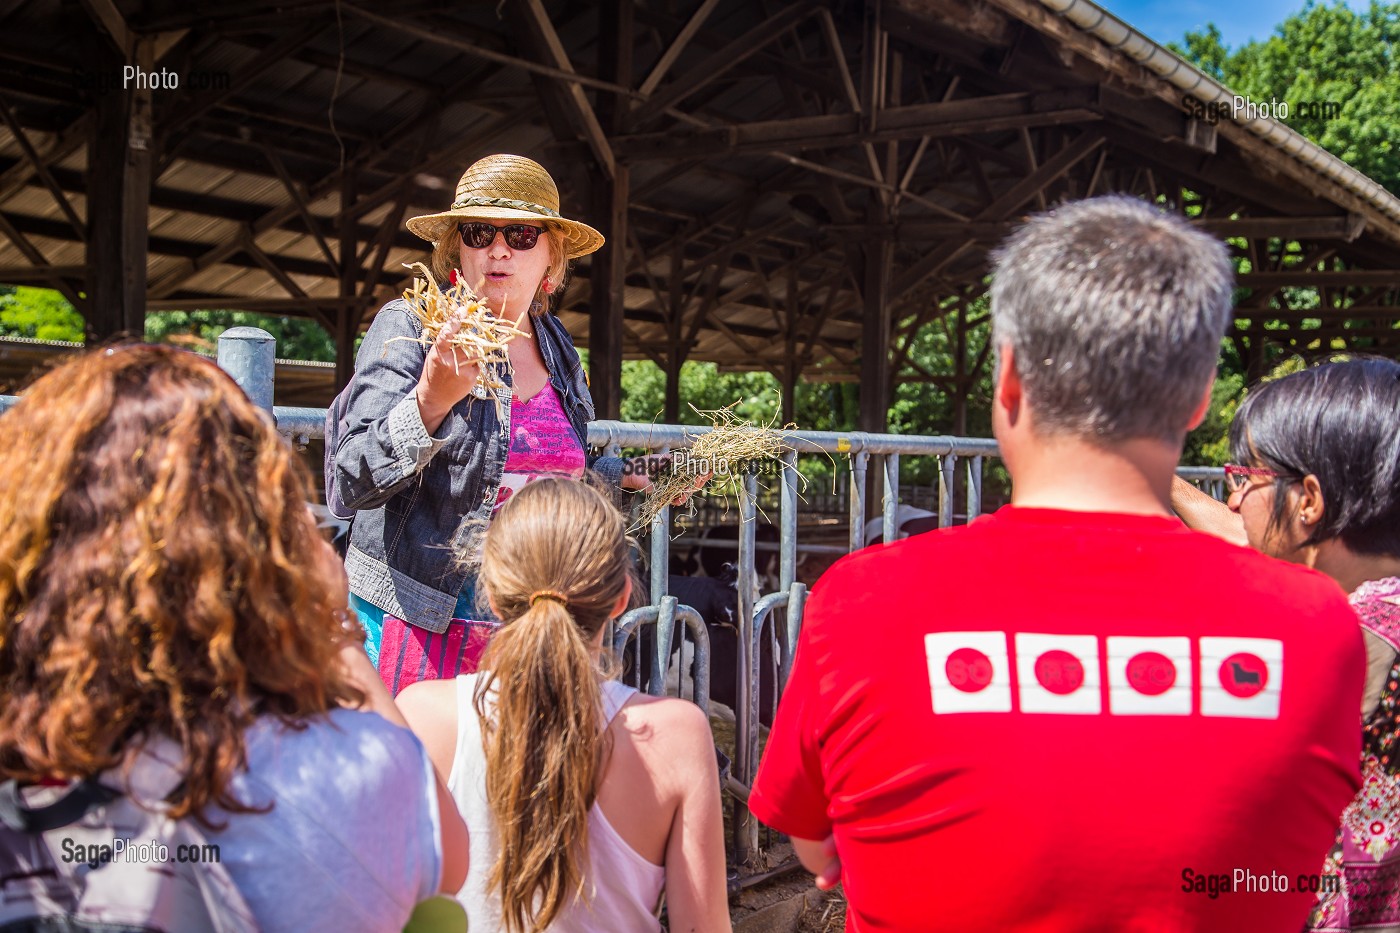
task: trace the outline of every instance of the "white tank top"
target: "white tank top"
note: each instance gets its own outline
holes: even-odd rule
[[[666,873],[664,867],[651,863],[630,847],[609,823],[596,801],[588,816],[588,859],[585,868],[585,884],[592,897],[567,904],[548,928],[551,933],[659,933],[662,929],[657,916]],[[499,894],[488,891],[487,880],[498,855],[498,843],[494,819],[486,799],[484,746],[474,699],[479,674],[457,677],[457,740],[452,769],[447,786],[467,826],[470,837],[468,876],[457,897],[467,912],[470,933],[497,933],[504,930]],[[636,691],[614,680],[603,683],[604,729]]]

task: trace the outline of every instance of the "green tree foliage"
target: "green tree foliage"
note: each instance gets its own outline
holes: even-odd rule
[[[267,331],[277,340],[277,357],[287,359],[334,362],[335,348],[332,338],[318,323],[308,319],[229,310],[151,312],[146,316],[145,339],[150,342],[175,344],[208,354],[216,353],[218,336],[226,329],[236,326],[255,326]],[[0,335],[85,343],[84,319],[58,291],[37,288],[0,286]]]
[[[1400,4],[1373,2],[1367,10],[1357,11],[1340,2],[1331,5],[1309,1],[1303,10],[1285,20],[1269,38],[1229,50],[1214,24],[1199,33],[1188,33],[1182,45],[1172,45],[1173,50],[1194,63],[1235,92],[1257,103],[1276,100],[1289,105],[1289,115],[1282,121],[1394,192],[1400,192],[1400,161],[1393,130],[1400,122]],[[1340,111],[1334,115],[1308,109],[1305,105],[1328,102],[1340,104]]]
[[[229,310],[153,312],[147,315],[145,339],[152,342],[177,344],[204,353],[216,353],[218,336],[225,330],[237,326],[259,327],[276,338],[276,356],[285,359],[332,362],[336,359],[334,341],[322,326],[310,319]]]
[[[48,341],[84,342],[84,322],[82,317],[58,291],[21,286],[0,288],[0,335],[31,338]]]

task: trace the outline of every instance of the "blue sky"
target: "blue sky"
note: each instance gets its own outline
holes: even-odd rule
[[[1096,0],[1100,5],[1159,43],[1180,42],[1187,31],[1201,31],[1209,21],[1219,27],[1228,46],[1233,49],[1253,39],[1263,39],[1269,36],[1277,25],[1303,7],[1303,0],[1227,0],[1223,3],[1210,0]],[[1368,0],[1349,0],[1349,5],[1358,10],[1369,8]]]

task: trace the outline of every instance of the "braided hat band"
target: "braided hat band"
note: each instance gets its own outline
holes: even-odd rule
[[[470,196],[453,204],[453,210],[459,210],[469,207],[498,207],[511,208],[541,214],[549,217],[560,218],[559,212],[544,206],[514,199],[480,196]]]
[[[497,154],[480,159],[466,170],[457,186],[452,208],[448,211],[411,218],[406,225],[410,231],[434,244],[455,230],[458,223],[470,220],[516,220],[543,225],[564,235],[566,258],[571,259],[592,253],[603,245],[604,237],[587,224],[561,216],[557,185],[547,171],[538,163],[521,155]]]

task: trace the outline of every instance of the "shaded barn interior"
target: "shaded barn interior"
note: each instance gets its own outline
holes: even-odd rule
[[[651,358],[669,375],[664,420],[675,420],[680,404],[676,374],[685,359],[778,374],[789,409],[797,381],[858,381],[861,429],[882,431],[895,382],[927,382],[954,399],[954,433],[963,433],[968,393],[990,362],[981,303],[989,249],[1025,214],[1064,199],[1120,190],[1182,207],[1248,257],[1233,339],[1254,376],[1265,372],[1268,344],[1314,352],[1341,345],[1393,355],[1400,351],[1400,201],[1280,125],[1211,124],[1187,115],[1180,78],[1194,73],[1083,0],[599,0],[478,2],[247,0],[198,5],[164,0],[18,0],[0,16],[0,283],[57,287],[87,318],[90,340],[139,330],[148,310],[232,308],[314,317],[338,341],[338,363],[314,373],[297,403],[324,404],[350,371],[353,335],[408,281],[404,263],[426,258],[425,246],[403,227],[405,217],[443,209],[464,166],[495,150],[533,155],[556,175],[568,215],[586,219],[610,238],[606,248],[579,263],[558,310],[589,356],[600,418],[617,415],[622,358]],[[915,334],[942,327],[953,349],[951,370],[931,373],[909,357]]]

